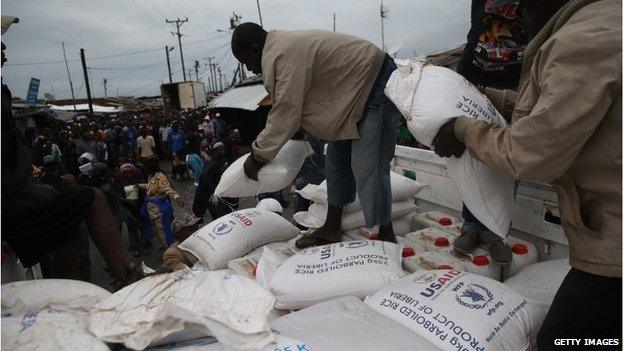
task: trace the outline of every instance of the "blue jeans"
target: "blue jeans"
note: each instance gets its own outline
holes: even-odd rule
[[[502,238],[490,230],[477,219],[469,210],[463,203],[462,214],[464,221],[462,232],[475,232],[479,234],[479,241],[484,244],[486,244],[498,241],[502,241]]]
[[[379,74],[369,96],[366,109],[362,118],[357,124],[359,139],[355,140],[337,141],[328,143],[326,163],[326,170],[329,204],[337,206],[344,206],[354,201],[357,192],[366,222],[367,227],[391,223],[391,207],[392,203],[390,177],[390,164],[394,155],[396,143],[396,132],[400,113],[383,92],[389,77],[396,68],[394,61],[388,57]]]

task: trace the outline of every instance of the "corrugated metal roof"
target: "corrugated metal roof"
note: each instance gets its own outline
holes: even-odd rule
[[[261,101],[268,96],[263,84],[258,84],[256,85],[239,87],[230,90],[221,95],[210,102],[210,108],[234,108],[254,111],[258,108]]]

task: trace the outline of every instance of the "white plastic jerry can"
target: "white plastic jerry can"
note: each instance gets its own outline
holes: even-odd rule
[[[520,270],[525,267],[535,263],[539,261],[538,252],[536,246],[530,242],[511,236],[507,236],[506,245],[511,249],[513,258],[512,257],[512,262],[507,272],[507,278],[508,278],[514,275]]]
[[[426,251],[426,252],[403,258],[403,269],[410,273],[420,270],[452,269],[462,271],[466,271],[465,263],[458,259],[450,255],[434,251]]]
[[[472,254],[469,255],[471,259],[470,263],[466,265],[466,271],[472,273],[491,278],[495,280],[500,281],[500,277],[501,267],[495,264],[494,263],[488,251],[484,249],[479,247],[474,250]]]
[[[453,243],[457,236],[451,232],[434,227],[430,227],[413,232],[405,235],[406,240],[412,241],[424,247],[428,250],[435,251],[442,251],[452,249]]]
[[[455,233],[457,235],[461,235],[461,229],[462,223],[456,218],[447,214],[437,211],[429,211],[420,213],[413,217],[412,222],[414,229],[420,229],[432,227],[441,229]]]

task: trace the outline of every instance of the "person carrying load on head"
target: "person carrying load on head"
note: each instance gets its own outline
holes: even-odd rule
[[[258,172],[267,162],[273,159],[281,148],[300,128],[317,138],[328,141],[326,169],[329,202],[326,222],[322,227],[297,241],[296,246],[300,248],[337,242],[341,240],[341,222],[343,207],[353,201],[357,191],[368,227],[379,225],[380,240],[396,242],[391,220],[390,162],[394,156],[397,124],[400,113],[384,94],[385,84],[396,66],[392,58],[367,40],[343,34],[319,30],[266,32],[262,27],[254,23],[243,23],[234,30],[231,43],[234,56],[253,73],[262,74],[265,87],[271,98],[272,106],[264,129],[252,144],[252,152],[245,162],[245,174],[256,181]]]

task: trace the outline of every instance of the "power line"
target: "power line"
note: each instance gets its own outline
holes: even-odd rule
[[[147,17],[161,30],[166,33],[166,31],[162,28],[160,23],[157,21],[144,10],[142,9],[138,3],[134,0],[130,0],[143,14]]]
[[[114,54],[101,56],[97,56],[89,59],[90,61],[94,60],[112,58],[119,57],[128,56],[146,53],[158,51],[162,50],[162,48],[155,48],[153,49],[149,49],[130,52],[119,54]],[[26,63],[16,63],[6,64],[6,66],[22,66],[37,65],[54,64],[58,64],[65,63],[64,59],[57,61],[32,62]],[[224,38],[230,35],[220,35],[218,36],[209,38],[186,43],[186,45],[191,45],[214,40]],[[81,59],[71,59],[66,62],[79,62]],[[230,44],[227,43],[223,45]]]

